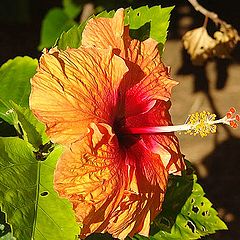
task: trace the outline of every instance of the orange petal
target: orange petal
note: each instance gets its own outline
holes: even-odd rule
[[[168,68],[162,63],[159,53],[157,41],[149,38],[143,42],[141,42],[135,39],[132,41],[129,35],[128,27],[124,27],[124,9],[118,9],[113,18],[96,18],[89,21],[83,32],[82,45],[87,46],[96,47],[104,49],[108,48],[110,46],[115,49],[115,54],[116,54],[124,58],[129,69],[130,70],[126,76],[122,84],[121,89],[124,92],[131,87],[138,83],[144,78],[148,77],[144,86],[151,84],[152,90],[155,86],[152,83],[160,78],[159,82],[156,86],[155,97],[158,99],[169,99],[169,95],[172,87],[176,85],[177,83],[169,78]],[[164,85],[159,89],[160,84]]]
[[[146,86],[148,86],[148,89],[156,87],[156,91],[160,94],[155,94],[157,99],[168,99],[170,95],[171,88],[178,83],[170,79],[169,73],[169,69],[163,63],[160,56],[158,48],[158,42],[150,38],[142,42],[136,40],[132,40],[127,51],[127,64],[130,71],[128,73],[124,78],[128,78],[124,81],[127,83],[129,88],[139,83],[144,79],[146,83],[142,83]],[[161,89],[160,93],[159,91],[159,85],[162,85]],[[162,89],[165,88],[165,91]]]
[[[104,49],[80,48],[78,49],[69,49],[65,51],[60,51],[54,48],[48,53],[43,54],[40,60],[40,65],[36,74],[32,80],[32,90],[30,98],[30,106],[35,115],[43,122],[47,125],[47,132],[53,141],[67,145],[85,136],[87,127],[90,122],[109,122],[113,118],[117,97],[117,90],[124,75],[128,70],[123,60],[112,53],[112,49]]]
[[[99,232],[102,225],[108,223],[107,219],[113,210],[115,209],[123,195],[124,182],[126,178],[124,168],[122,167],[121,156],[116,138],[113,134],[110,126],[103,124],[98,124],[92,123],[89,129],[87,136],[82,140],[73,144],[71,150],[66,150],[62,157],[58,162],[56,167],[54,185],[60,196],[68,198],[73,204],[77,219],[83,226],[81,233],[83,237],[88,235],[93,232],[97,231]],[[121,169],[121,171],[116,170]]]
[[[113,49],[118,49],[118,55],[124,56],[124,50],[125,52],[124,46],[124,42],[123,37],[125,36],[124,33],[124,9],[118,9],[115,14],[113,18],[94,18],[90,20],[89,21],[86,26],[82,34],[82,46],[95,47],[104,49],[109,48],[110,45]]]
[[[83,140],[73,144],[71,150],[66,150],[62,157],[58,162],[55,172],[55,176],[54,185],[60,196],[68,198],[72,203],[78,220],[83,226],[81,232],[81,239],[94,232],[107,232],[120,239],[125,239],[127,235],[132,236],[137,233],[148,236],[150,223],[159,212],[161,208],[167,183],[167,172],[162,164],[158,154],[152,153],[139,142],[126,151],[121,149],[118,145],[116,136],[113,134],[110,126],[102,123],[97,124],[91,123],[87,136]]]
[[[181,171],[184,167],[176,137],[172,134],[132,136],[114,136],[111,125],[117,132],[119,120],[120,130],[115,134],[121,134],[121,128],[122,120],[128,127],[155,126],[172,125],[168,111],[171,88],[177,83],[170,79],[168,70],[163,64],[159,55],[156,41],[149,39],[143,42],[136,40],[131,40],[128,34],[128,28],[124,26],[124,11],[120,8],[112,19],[99,18],[90,20],[83,33],[82,46],[78,49],[69,49],[62,52],[54,49],[43,55],[38,72],[32,80],[31,107],[38,118],[47,124],[48,133],[54,141],[70,146],[59,161],[55,173],[55,188],[61,196],[68,198],[72,203],[78,220],[83,226],[80,237],[84,238],[94,232],[107,232],[120,239],[124,239],[128,235],[132,236],[137,233],[148,236],[151,222],[160,211],[166,189],[168,173]],[[116,57],[113,53],[122,57]]]

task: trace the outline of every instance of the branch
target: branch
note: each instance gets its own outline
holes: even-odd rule
[[[88,19],[88,17],[90,17],[94,12],[94,4],[93,2],[90,2],[86,3],[83,7],[82,13],[80,19],[80,23]]]
[[[206,9],[197,2],[197,0],[188,0],[189,3],[194,7],[196,11],[198,11],[204,15],[205,17],[209,18],[214,22],[217,24],[225,24],[225,22],[221,19],[219,18],[217,14],[213,12]]]

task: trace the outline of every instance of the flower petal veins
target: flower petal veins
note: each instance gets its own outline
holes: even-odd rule
[[[128,70],[123,60],[117,56],[113,54],[111,49],[96,50],[91,48],[81,48],[79,49],[69,49],[65,51],[60,51],[56,49],[52,49],[41,57],[37,74],[32,78],[32,90],[30,98],[30,103],[33,113],[43,122],[47,125],[47,132],[54,142],[65,144],[69,144],[81,138],[86,134],[86,130],[90,122],[111,122],[111,117],[114,113],[112,112],[116,103],[116,96],[119,85],[123,76]]]
[[[54,179],[55,189],[61,197],[65,197],[71,201],[77,220],[82,226],[80,237],[84,238],[94,232],[107,232],[120,239],[124,239],[137,233],[148,237],[151,222],[161,210],[168,179],[170,173],[179,174],[185,167],[176,136],[172,133],[150,134],[124,134],[124,128],[146,127],[165,126],[173,125],[169,114],[171,90],[177,83],[170,78],[168,67],[164,66],[158,51],[157,42],[151,38],[142,42],[129,38],[129,26],[124,26],[124,9],[118,9],[113,18],[99,18],[91,19],[86,26],[82,36],[82,46],[77,49],[68,49],[64,51],[53,48],[42,55],[36,75],[32,78],[32,90],[30,98],[30,105],[33,112],[47,127],[47,133],[54,142],[59,143],[65,146],[65,150],[56,167]]]

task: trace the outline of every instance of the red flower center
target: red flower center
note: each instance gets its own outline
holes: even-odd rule
[[[125,129],[126,119],[124,118],[117,118],[114,122],[113,126],[113,130],[117,137],[119,144],[119,146],[125,149],[127,149],[138,142],[141,138],[142,137],[138,134],[136,134],[126,133]]]

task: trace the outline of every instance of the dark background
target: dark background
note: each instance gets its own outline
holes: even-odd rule
[[[233,213],[234,218],[229,220],[228,226],[230,231],[218,233],[212,237],[219,240],[236,240],[240,239],[240,193],[239,189],[240,183],[239,173],[240,167],[240,142],[238,138],[230,137],[228,140],[216,146],[213,152],[203,160],[209,171],[209,177],[199,180],[207,194],[207,197],[213,202],[215,207],[221,211],[223,217],[226,211]],[[59,0],[43,0],[39,1],[29,0],[18,0],[4,1],[2,0],[0,4],[0,65],[8,60],[17,56],[29,56],[35,58],[39,58],[41,52],[37,50],[40,39],[40,32],[42,20],[49,9],[57,6],[61,7],[63,3]],[[199,27],[203,24],[204,18],[201,14],[196,12],[187,1],[182,0],[156,1],[118,1],[116,0],[106,4],[102,0],[102,6],[109,10],[118,8],[131,6],[136,7],[147,5],[151,6],[160,4],[164,7],[175,5],[171,18],[168,37],[169,40],[180,40],[183,34],[187,31],[195,27]],[[237,1],[230,0],[226,1],[216,0],[206,0],[204,1],[199,1],[204,7],[217,13],[222,19],[231,24],[240,32],[240,9]],[[224,89],[228,78],[227,73],[228,67],[232,64],[239,64],[240,58],[240,51],[239,46],[232,52],[232,59],[228,60],[218,60],[216,71],[218,72],[219,78],[218,89]],[[187,54],[182,50],[182,57],[184,64],[177,70],[183,74],[193,74],[195,78],[202,77],[204,71],[204,67],[196,67],[192,65]],[[199,85],[197,80],[193,88],[193,92],[202,91],[208,94],[207,82],[202,81]],[[216,27],[212,24],[209,24],[209,32]],[[226,160],[232,159],[230,164]]]
[[[39,1],[27,0],[18,0],[4,1],[2,0],[0,4],[0,45],[1,49],[0,60],[0,64],[4,63],[7,60],[16,56],[20,56],[27,55],[33,57],[39,57],[40,52],[36,49],[39,43],[41,23],[45,15],[50,8],[58,6],[62,6],[61,0],[43,0]],[[180,38],[183,32],[180,29],[179,22],[185,15],[192,17],[194,21],[193,21],[192,26],[187,27],[199,26],[203,23],[204,17],[192,9],[190,13],[182,13],[178,10],[183,6],[190,5],[186,0],[168,0],[170,1],[162,0],[141,1],[131,0],[133,1],[121,0],[119,1],[115,0],[113,1],[102,1],[98,2],[104,7],[109,10],[114,8],[131,6],[136,7],[147,5],[151,6],[160,4],[163,6],[175,6],[171,19],[169,31],[169,39]],[[202,4],[207,8],[214,11],[226,21],[231,23],[233,26],[239,30],[240,26],[240,9],[236,0],[221,1],[217,0],[207,0],[198,2]],[[237,53],[234,57],[238,57]]]

